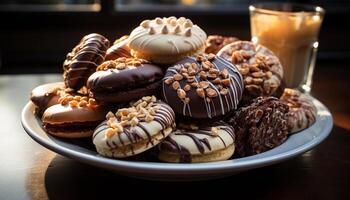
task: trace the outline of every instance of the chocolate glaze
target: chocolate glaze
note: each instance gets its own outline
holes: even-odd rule
[[[37,109],[36,110],[36,115],[37,113],[40,117],[46,109],[50,106],[58,103],[58,99],[60,98],[60,93],[63,92],[61,93],[65,92],[63,91],[65,87],[63,82],[58,82],[60,83],[52,83],[41,85],[33,89],[30,96],[30,100],[33,102]]]
[[[109,41],[103,36],[95,33],[84,36],[80,42],[72,51],[73,52],[68,53],[65,61],[63,65],[64,73],[64,81],[67,87],[77,90],[84,86],[89,76],[96,70],[97,66],[103,62],[105,58],[107,48],[109,47]]]
[[[211,127],[216,127],[225,131],[232,137],[233,141],[235,141],[234,129],[230,126],[222,121],[218,121],[208,125],[200,126],[198,130],[196,131],[183,129],[179,129],[179,128],[175,131],[161,143],[158,147],[160,151],[164,151],[173,153],[179,155],[179,162],[184,163],[190,163],[192,159],[192,155],[188,149],[181,144],[176,141],[172,138],[172,135],[179,135],[186,136],[192,139],[200,153],[203,154],[205,153],[205,147],[207,147],[211,152],[212,148],[207,138],[200,138],[196,135],[202,134],[207,135],[213,137],[219,137],[222,142],[225,148],[228,146],[220,135],[214,136],[211,131]]]
[[[176,90],[173,89],[171,85],[172,84],[168,85],[163,81],[177,73],[176,69],[178,66],[182,66],[186,63],[194,63],[201,64],[193,57],[187,57],[171,67],[169,67],[163,80],[162,89],[162,95],[164,99],[173,109],[177,113],[186,116],[194,118],[213,118],[224,115],[231,111],[236,109],[243,92],[243,82],[242,77],[238,70],[235,66],[224,59],[217,56],[213,61],[214,67],[220,71],[224,69],[228,70],[231,83],[227,88],[229,92],[226,96],[220,95],[220,94],[209,102],[197,95],[196,90],[193,88],[186,93],[190,100],[189,104],[184,102],[178,97]],[[183,80],[179,81],[181,89],[185,86],[187,80]],[[209,87],[217,91],[218,91],[218,87],[211,83]],[[195,77],[195,81],[199,82],[201,81],[198,73]]]
[[[119,70],[115,69],[111,69],[104,71],[98,71],[92,74],[89,78],[87,82],[87,86],[90,90],[92,94],[96,99],[108,102],[125,102],[134,99],[140,98],[144,96],[151,95],[157,92],[161,85],[161,78],[165,75],[160,67],[150,64],[142,64],[141,66],[131,69]]]

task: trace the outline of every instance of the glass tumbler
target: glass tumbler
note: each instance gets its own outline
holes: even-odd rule
[[[296,88],[305,92],[310,92],[317,53],[318,45],[318,36],[325,12],[322,7],[302,4],[280,3],[261,3],[249,6],[250,13],[251,33],[253,43],[264,45],[265,46],[274,52],[279,58],[283,66],[284,72],[283,80],[288,88]]]

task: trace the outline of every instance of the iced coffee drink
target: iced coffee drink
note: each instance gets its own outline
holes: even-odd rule
[[[275,4],[263,4],[252,6],[250,6],[251,18],[251,27],[252,41],[267,47],[275,53],[279,58],[284,68],[284,80],[287,87],[303,89],[307,91],[311,85],[311,81],[316,55],[318,44],[318,35],[323,18],[324,12],[322,8],[318,7],[295,4]]]

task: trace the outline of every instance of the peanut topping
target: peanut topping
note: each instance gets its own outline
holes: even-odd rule
[[[161,106],[154,104],[158,101],[155,96],[146,96],[141,99],[135,102],[130,102],[130,107],[118,109],[118,110],[115,114],[111,112],[107,113],[106,117],[107,121],[107,125],[111,128],[106,133],[106,137],[113,137],[117,133],[119,133],[123,131],[125,127],[131,126],[132,127],[138,126],[139,122],[146,122],[148,123],[154,120],[154,116],[160,107]]]
[[[99,66],[98,66],[96,70],[99,71],[105,71],[109,69],[115,69],[119,70],[130,69],[141,66],[143,64],[145,64],[149,62],[147,61],[142,59],[132,58],[128,58],[122,57],[115,60],[112,60],[106,61]]]
[[[197,95],[201,97],[201,98],[205,98],[205,93],[203,88],[197,88],[196,91]]]
[[[212,127],[211,130],[212,135],[214,136],[218,136],[219,132],[219,128],[217,127]]]
[[[182,89],[178,89],[177,92],[177,94],[180,99],[184,99],[186,96],[186,92]]]
[[[195,58],[197,62],[188,62],[181,64],[179,64],[172,67],[177,71],[172,76],[164,80],[165,84],[170,85],[173,89],[177,91],[177,95],[184,103],[189,102],[190,99],[186,100],[188,98],[186,93],[191,91],[191,89],[195,89],[197,95],[209,102],[210,98],[214,98],[220,95],[227,95],[229,92],[228,87],[230,87],[231,79],[230,75],[229,70],[225,68],[222,70],[215,65],[214,62],[216,57],[213,53],[208,55],[197,55]]]
[[[211,88],[207,88],[206,91],[206,92],[209,98],[210,97],[216,97],[218,95],[216,91],[215,90]]]
[[[86,97],[87,96],[74,95],[76,96],[69,95],[65,95],[67,96],[64,96],[59,99],[59,103],[62,105],[66,105],[69,104],[69,106],[74,107],[93,107],[97,105],[97,101],[96,103],[95,99]]]

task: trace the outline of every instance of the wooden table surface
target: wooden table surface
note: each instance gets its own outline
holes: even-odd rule
[[[139,197],[144,198],[158,196],[164,193],[175,198],[183,198],[187,192],[200,196],[217,195],[228,197],[232,199],[248,199],[252,198],[267,199],[350,199],[350,83],[350,67],[346,64],[322,63],[317,66],[314,79],[312,94],[326,105],[332,113],[334,118],[334,125],[331,135],[322,143],[314,149],[295,158],[278,164],[249,171],[226,178],[208,181],[178,183],[180,182],[159,182],[142,180],[121,176],[114,173],[83,164],[56,154],[40,146],[27,136],[20,124],[20,112],[27,101],[32,88],[40,84],[60,80],[60,75],[22,75],[10,76],[4,75],[0,76],[0,120],[1,124],[0,135],[0,199],[102,199],[114,194],[114,199],[120,198],[119,193],[127,194],[134,198]]]

